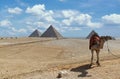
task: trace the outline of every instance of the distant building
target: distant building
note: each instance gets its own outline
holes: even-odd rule
[[[63,37],[51,24],[50,27],[40,36],[43,37],[50,37],[59,38],[63,38]]]
[[[41,36],[41,32],[40,32],[36,29],[33,33],[28,36],[31,37],[40,37]]]
[[[99,33],[96,33],[93,29],[86,38],[87,39],[89,39],[92,35],[97,34]]]

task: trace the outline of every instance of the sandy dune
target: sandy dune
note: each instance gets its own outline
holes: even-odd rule
[[[68,75],[62,79],[83,79],[81,78],[90,79],[120,79],[120,67],[119,69],[120,63],[120,59],[107,52],[107,43],[105,43],[104,49],[102,49],[100,54],[101,64],[103,66],[99,67],[95,67],[91,69],[88,69],[87,66],[89,63],[91,54],[88,48],[88,41],[90,40],[82,39],[60,39],[58,40],[50,38],[19,38],[17,39],[6,39],[0,40],[1,45],[0,46],[0,68],[1,70],[0,75],[0,79],[45,79],[56,79],[58,72],[62,70],[66,70],[68,73]],[[109,47],[112,53],[118,56],[120,56],[120,40],[118,39],[119,40],[114,40],[108,41]],[[10,43],[8,44],[3,44],[5,43]]]

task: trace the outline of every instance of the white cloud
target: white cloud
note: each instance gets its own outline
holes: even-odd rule
[[[34,22],[34,24],[32,25],[37,26],[37,28],[48,28],[49,25],[43,22],[37,21],[39,22]]]
[[[36,29],[39,29],[42,33],[43,31],[43,30],[48,28],[50,24],[48,23],[47,23],[40,21],[35,21],[31,22],[27,21],[26,24],[27,22],[27,30],[31,32],[32,32]]]
[[[28,31],[26,29],[23,28],[16,30],[21,33],[26,33]]]
[[[79,12],[75,10],[63,10],[62,13],[65,18],[67,18],[77,15]]]
[[[64,27],[64,29],[71,31],[77,31],[82,29],[79,27]]]
[[[98,22],[92,22],[92,16],[88,15],[90,14],[85,14],[80,12],[76,10],[69,10],[71,9],[67,10],[46,10],[45,5],[43,4],[37,4],[39,5],[35,5],[31,7],[29,7],[26,9],[26,13],[32,14],[32,16],[27,18],[25,21],[27,25],[27,27],[29,31],[32,31],[36,29],[41,29],[43,32],[43,29],[47,29],[51,24],[60,31],[62,32],[64,31],[68,31],[66,30],[72,31],[81,30],[82,27],[94,28],[98,28],[102,27],[102,23]]]
[[[92,17],[90,15],[86,14],[80,14],[76,16],[75,17],[75,21],[80,25],[85,25],[89,22],[90,22]]]
[[[73,16],[67,19],[63,19],[62,22],[64,24],[68,26],[72,26],[71,25],[75,20]]]
[[[13,8],[8,8],[8,12],[12,14],[21,14],[21,13],[23,10],[21,8],[17,7]]]
[[[2,27],[0,30],[1,31],[2,31],[4,32],[0,35],[5,36],[12,36],[23,35],[23,36],[27,33],[27,29],[23,28],[15,29],[17,28],[12,26],[14,25],[8,20],[3,20],[1,21],[0,22],[0,27]],[[0,31],[0,33],[1,33],[1,32]]]
[[[44,14],[44,17],[46,21],[51,22],[49,21],[55,22],[54,17],[53,19],[54,12],[52,10],[48,10],[50,11],[46,11]]]
[[[31,32],[33,32],[36,28],[32,26],[27,26],[27,29]]]
[[[39,5],[35,5],[32,7],[30,8],[29,6],[26,10],[26,13],[29,13],[35,15],[40,19],[50,22],[54,22],[55,21],[53,17],[54,13],[52,10],[47,10],[45,9],[45,5],[43,4],[37,4]]]
[[[17,29],[13,27],[10,28],[13,32],[18,33],[26,33],[27,31],[27,30],[23,28],[19,29]]]
[[[62,23],[66,25],[67,26],[74,26],[74,25],[87,27],[94,28],[98,28],[102,27],[102,23],[98,22],[92,22],[92,16],[91,16],[88,14],[84,14],[74,10],[64,10],[63,12],[62,10],[63,18]]]
[[[62,24],[66,24],[64,25],[70,26],[72,21],[73,20],[68,19],[64,19],[62,22],[64,23]]]
[[[87,23],[88,26],[92,28],[99,28],[103,26],[103,24],[98,22],[96,23],[92,23],[91,21]]]
[[[0,22],[0,26],[8,27],[12,25],[12,23],[8,20],[3,20],[1,21]]]
[[[44,13],[45,9],[45,5],[43,3],[42,5],[40,4],[36,5],[35,4],[32,8],[28,7],[26,11],[26,13],[31,13],[35,15],[42,15]]]
[[[42,32],[44,31],[38,28],[40,27],[31,26],[27,26],[27,29],[29,32],[33,32],[34,30],[39,29],[40,32]]]
[[[109,14],[111,15],[106,15],[102,17],[104,23],[111,24],[120,24],[120,14]]]

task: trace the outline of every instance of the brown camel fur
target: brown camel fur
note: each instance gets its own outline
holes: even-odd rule
[[[100,49],[104,49],[103,48],[105,41],[112,39],[107,37],[107,36],[101,36],[100,39],[100,41],[97,41],[100,43],[98,44],[91,45],[91,48],[90,48],[92,56],[91,55],[91,59],[90,68],[93,64],[93,60],[94,56],[93,58],[94,54],[93,56],[94,52],[95,51],[96,51],[97,59],[96,63],[99,67],[100,66],[99,59],[99,55]]]

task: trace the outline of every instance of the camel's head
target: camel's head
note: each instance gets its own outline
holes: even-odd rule
[[[102,49],[104,45],[105,42],[109,40],[114,40],[116,39],[110,36],[101,36],[100,39],[101,39],[100,48]]]
[[[111,40],[115,40],[115,38],[110,36],[101,36],[101,40],[106,41]]]

